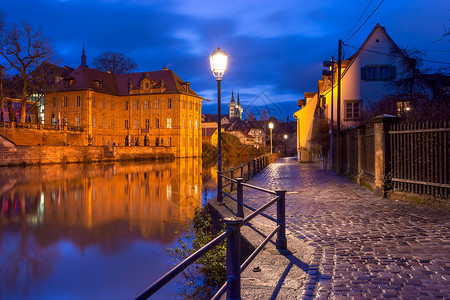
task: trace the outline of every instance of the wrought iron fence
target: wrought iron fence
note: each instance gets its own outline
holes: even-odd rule
[[[390,126],[389,135],[391,172],[394,189],[402,191],[448,198],[450,193],[449,174],[450,170],[449,145],[449,120],[436,122],[430,121],[426,122],[406,123],[394,124]]]

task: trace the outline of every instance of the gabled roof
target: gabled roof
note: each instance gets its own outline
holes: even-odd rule
[[[365,47],[376,31],[380,30],[393,45],[395,49],[399,51],[399,53],[403,53],[397,45],[387,33],[384,27],[383,27],[378,23],[377,23],[356,53],[349,57],[346,61],[348,61],[348,64],[346,68],[342,74],[342,78],[350,68],[354,62],[358,57],[361,53],[361,52],[365,50]]]
[[[134,88],[139,87],[141,81],[145,78],[147,78],[160,84],[160,85],[164,85],[165,89],[162,93],[181,93],[199,97],[190,87],[188,83],[183,81],[173,70],[167,70],[144,72],[121,74],[112,74],[83,66],[80,66],[67,75],[68,79],[73,80],[73,83],[68,87],[65,86],[65,81],[63,80],[54,85],[56,91],[63,91],[91,90],[120,96],[125,95],[129,95],[129,88],[131,84]],[[102,89],[95,82],[102,81]]]

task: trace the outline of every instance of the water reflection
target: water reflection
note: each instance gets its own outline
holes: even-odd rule
[[[91,298],[131,298],[170,268],[169,258],[160,253],[167,247],[171,246],[188,225],[187,218],[192,218],[195,208],[201,204],[202,171],[200,159],[180,159],[172,162],[162,163],[105,164],[88,166],[77,165],[16,168],[0,168],[0,266],[0,298],[53,298],[57,295],[68,299]],[[109,279],[110,291],[98,289],[104,282],[105,277]],[[59,288],[55,287],[63,276],[67,281]],[[99,286],[92,286],[92,282],[98,282]]]

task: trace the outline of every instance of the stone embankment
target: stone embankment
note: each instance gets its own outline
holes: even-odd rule
[[[167,159],[173,159],[177,150],[173,147],[117,147],[109,148],[105,146],[31,146],[17,145],[0,136],[0,166],[17,165],[53,164],[62,163],[82,163],[127,160],[144,160]]]

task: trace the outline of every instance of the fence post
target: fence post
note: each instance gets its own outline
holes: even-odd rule
[[[230,174],[230,178],[234,179],[234,170],[232,167]],[[234,189],[234,185],[233,181],[229,182],[231,183],[231,189],[230,187],[231,193]]]
[[[253,177],[256,173],[256,160],[254,159],[252,160],[253,166]]]
[[[237,182],[237,216],[243,218],[244,216],[243,210],[243,206],[242,204],[244,200],[243,197],[243,187],[242,183],[244,180],[244,178],[240,177],[241,178],[236,178]]]
[[[385,191],[383,185],[385,177],[390,171],[390,153],[389,136],[388,132],[390,124],[397,122],[401,117],[380,115],[372,119],[374,126],[374,141],[375,169],[374,171],[375,175],[375,179],[373,191],[376,196],[384,196]]]
[[[365,150],[365,144],[364,140],[365,130],[365,125],[361,125],[357,127],[358,133],[358,162],[357,178],[357,182],[359,185],[363,185],[364,183],[365,176],[364,171],[364,161],[366,153]]]
[[[285,218],[285,197],[286,191],[284,190],[275,191],[280,199],[277,202],[277,224],[281,226],[281,227],[277,234],[276,245],[276,249],[279,250],[286,250],[287,248],[287,243],[285,229],[286,225]]]
[[[241,288],[240,277],[240,223],[242,222],[242,218],[238,217],[232,217],[230,218],[224,218],[224,223],[226,224],[227,230],[231,228],[234,232],[227,238],[226,261],[226,270],[227,280],[232,278],[232,282],[227,290],[227,294],[226,299],[229,300],[241,299],[240,290]]]
[[[243,165],[240,165],[240,177],[243,178],[244,177],[243,174]]]
[[[247,177],[246,179],[247,181],[251,179],[250,166],[250,161],[248,161],[247,164]]]
[[[220,204],[221,203],[223,202],[222,187],[222,172],[219,172],[218,170],[218,181],[217,196],[217,200]]]

